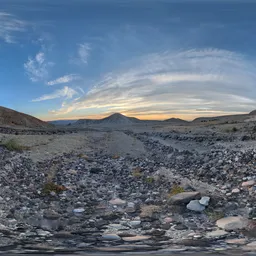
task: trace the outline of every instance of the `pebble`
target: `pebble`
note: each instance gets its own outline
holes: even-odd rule
[[[235,194],[240,193],[240,189],[236,188],[232,190],[232,193]]]
[[[76,213],[82,213],[86,210],[83,208],[76,208],[78,209],[73,209],[73,212]]]
[[[120,238],[117,234],[103,234],[102,237],[103,240],[107,240],[111,241],[116,240],[121,240],[121,236]]]

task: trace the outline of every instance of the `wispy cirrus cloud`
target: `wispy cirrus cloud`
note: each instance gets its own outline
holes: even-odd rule
[[[48,82],[47,81],[47,85],[51,85],[49,86],[60,84],[67,83],[77,80],[81,79],[80,76],[79,76],[76,74],[68,74],[70,75],[66,75],[58,78],[54,80],[52,80]]]
[[[78,54],[74,57],[70,59],[70,61],[71,63],[79,65],[79,64],[83,64],[87,65],[91,50],[91,47],[89,43],[81,43],[83,44],[78,44],[77,53]]]
[[[203,113],[220,114],[234,113],[248,111],[255,108],[256,100],[256,90],[255,86],[256,74],[256,67],[254,63],[248,60],[242,55],[229,51],[217,49],[194,49],[187,51],[170,53],[170,52],[151,54],[138,59],[127,68],[107,74],[103,79],[96,84],[84,95],[77,100],[63,106],[58,110],[52,112],[59,115],[83,109],[92,110],[98,109],[101,115],[101,108],[108,112],[120,112],[135,116],[146,115],[159,115],[176,113],[187,115],[198,115],[198,109],[206,110]]]
[[[32,102],[38,102],[47,100],[51,100],[59,98],[71,99],[78,93],[75,90],[67,86],[66,86],[61,89],[57,90],[50,94],[46,94],[41,96],[38,98],[32,100]]]
[[[28,23],[16,17],[16,16],[6,12],[1,12],[0,10],[0,39],[4,40],[7,43],[15,43],[16,41],[17,32],[18,33],[25,32],[27,28],[28,24]]]
[[[29,78],[32,82],[44,81],[47,79],[48,75],[48,69],[49,67],[54,65],[55,64],[46,60],[45,54],[43,51],[39,51],[34,58],[29,57],[26,63],[24,63],[24,67],[25,71]]]

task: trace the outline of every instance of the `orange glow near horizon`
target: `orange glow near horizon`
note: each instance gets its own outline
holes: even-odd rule
[[[172,118],[179,118],[184,120],[191,121],[195,119],[195,118],[204,117],[224,116],[225,115],[246,114],[239,112],[235,113],[221,112],[216,112],[208,113],[210,112],[204,113],[198,113],[198,114],[194,112],[190,114],[166,114],[160,113],[158,114],[154,113],[150,114],[150,113],[146,114],[142,113],[129,113],[122,112],[121,114],[126,116],[129,117],[134,117],[143,120],[164,120]],[[87,115],[83,116],[79,115],[80,116],[75,116],[75,115],[71,117],[66,116],[57,118],[58,117],[54,118],[54,116],[50,118],[45,116],[38,116],[38,118],[45,121],[62,120],[68,120],[89,119],[101,119],[109,116],[114,113],[105,113],[107,114],[103,114]]]

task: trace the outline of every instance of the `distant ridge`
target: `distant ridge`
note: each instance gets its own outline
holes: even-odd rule
[[[0,105],[0,126],[5,126],[12,127],[14,126],[30,128],[46,128],[54,126],[48,123],[29,115],[19,112],[13,110],[8,108],[2,107]]]

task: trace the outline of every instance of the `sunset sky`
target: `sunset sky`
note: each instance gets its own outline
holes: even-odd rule
[[[163,119],[178,117],[189,120],[201,116],[207,116],[244,113],[256,109],[256,1],[227,1],[158,0],[1,0],[0,11],[0,105],[33,115],[44,120],[88,118],[99,118],[116,112],[145,119]]]

